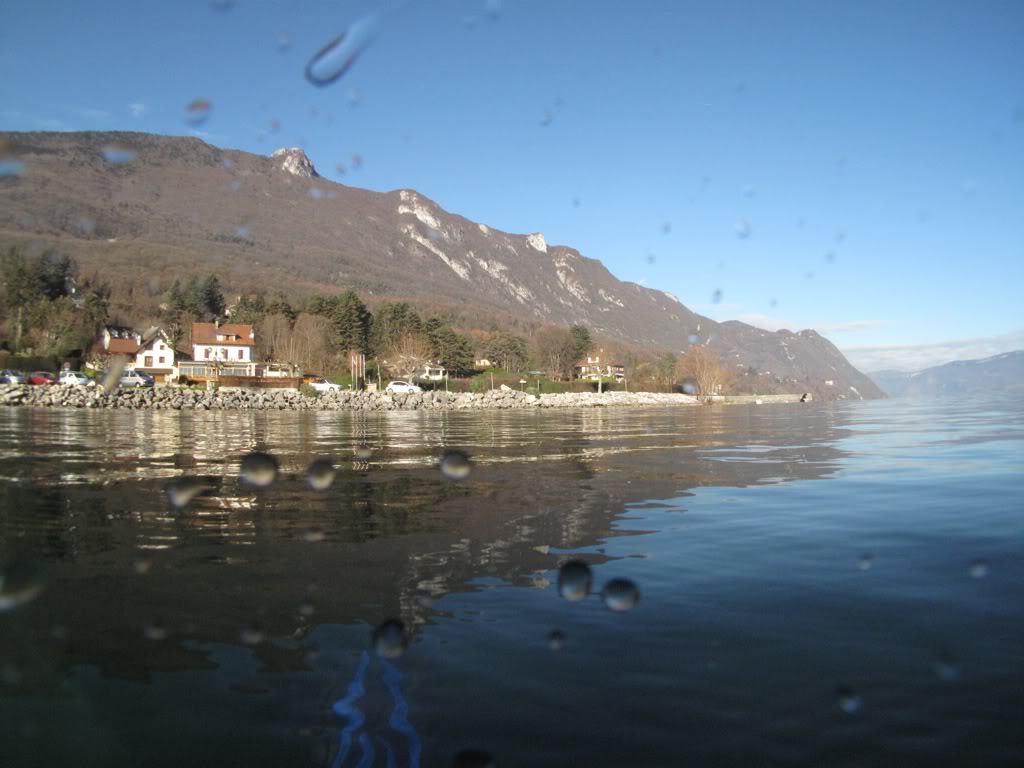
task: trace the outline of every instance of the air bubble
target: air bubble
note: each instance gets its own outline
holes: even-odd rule
[[[752,232],[752,227],[749,221],[745,219],[740,219],[735,226],[735,234],[741,239],[748,239]]]
[[[316,543],[324,541],[326,537],[326,535],[322,528],[313,526],[306,529],[303,533],[302,537],[304,542],[311,543]]]
[[[408,640],[403,622],[395,619],[388,619],[374,629],[371,639],[374,650],[381,657],[391,659],[400,657],[405,651],[408,645]]]
[[[549,648],[554,651],[559,651],[564,648],[566,641],[566,635],[560,630],[555,629],[548,633],[547,642]]]
[[[558,593],[564,599],[570,602],[575,602],[583,600],[590,594],[592,586],[592,574],[589,564],[579,560],[571,560],[560,566],[558,580]]]
[[[123,146],[114,144],[110,144],[104,146],[101,150],[102,157],[108,162],[116,164],[124,164],[134,161],[137,155],[135,151]]]
[[[172,506],[177,509],[183,508],[198,496],[214,488],[206,479],[191,477],[186,477],[174,480],[169,483],[167,489],[167,496]]]
[[[837,701],[838,705],[842,711],[848,714],[855,714],[861,710],[863,703],[862,699],[851,687],[844,685],[840,685],[836,690]]]
[[[478,749],[466,749],[459,752],[455,757],[452,763],[452,768],[497,768],[497,764],[494,759],[488,752]]]
[[[241,629],[239,639],[243,644],[253,646],[260,644],[264,640],[265,634],[261,626],[256,623],[250,623]]]
[[[42,563],[34,561],[22,560],[0,566],[0,612],[10,611],[35,600],[46,588],[46,570]]]
[[[472,471],[472,465],[467,454],[458,450],[449,450],[442,456],[440,467],[444,476],[450,480],[457,481],[461,481],[467,479]]]
[[[184,111],[184,119],[187,124],[194,127],[198,127],[207,121],[211,115],[213,106],[209,99],[197,98],[187,104]]]
[[[253,452],[244,457],[241,464],[240,475],[243,483],[251,487],[260,488],[267,488],[273,484],[277,478],[279,466],[277,460],[272,455],[261,452]]]
[[[312,84],[319,87],[326,86],[338,80],[353,66],[360,56],[373,41],[376,25],[374,16],[366,16],[356,21],[341,35],[316,52],[307,65],[305,72],[306,79]]]
[[[987,561],[983,559],[978,559],[971,563],[969,570],[970,576],[975,579],[981,579],[986,578],[989,574],[989,565]]]
[[[312,489],[318,491],[323,491],[328,489],[334,482],[336,475],[336,469],[333,463],[327,459],[318,459],[311,464],[307,472],[307,482]]]
[[[602,591],[602,600],[609,609],[615,612],[626,612],[635,608],[640,598],[639,590],[633,581],[622,578],[616,578],[608,582]]]

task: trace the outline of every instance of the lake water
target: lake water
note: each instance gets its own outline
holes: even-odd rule
[[[7,570],[0,594],[0,752],[3,766],[449,766],[463,749],[487,752],[496,766],[741,766],[1023,765],[1024,749],[1024,410],[1017,402],[992,400],[484,413],[214,413],[0,410],[0,560]],[[240,462],[254,450],[277,456],[282,473],[268,489],[252,489],[239,482]],[[576,602],[559,597],[558,568],[572,559],[591,565],[594,593]],[[167,502],[172,478],[208,476],[211,489],[179,511]],[[631,579],[641,597],[631,611],[610,611],[599,593],[611,579]],[[451,481],[437,467],[445,449],[469,453],[474,466],[467,480]],[[310,489],[305,470],[319,456],[336,460],[338,476],[326,491]],[[386,628],[376,654],[370,633],[389,618],[403,622],[408,642]],[[363,444],[373,449],[368,461],[352,458]],[[460,765],[487,764],[464,753]]]

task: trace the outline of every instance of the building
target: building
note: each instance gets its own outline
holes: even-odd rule
[[[603,378],[612,378],[620,382],[624,380],[625,376],[625,370],[624,366],[616,364],[602,363],[600,355],[604,351],[599,349],[599,353],[593,356],[588,356],[585,364],[579,364],[575,366],[575,374],[577,378],[597,381]]]
[[[192,357],[197,362],[216,362],[240,364],[246,364],[254,361],[255,334],[252,325],[242,324],[192,323]]]
[[[153,327],[143,334],[134,358],[134,368],[153,377],[157,384],[167,383],[170,378],[174,376],[174,369],[180,361],[190,359],[190,354],[184,350],[175,349],[167,335],[161,328]]]
[[[100,356],[125,355],[131,356],[136,353],[141,342],[141,335],[132,329],[124,326],[106,325],[101,330],[97,352]]]

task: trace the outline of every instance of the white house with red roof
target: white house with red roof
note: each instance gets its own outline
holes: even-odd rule
[[[253,326],[246,324],[192,323],[192,347],[194,362],[252,363],[254,359],[255,336]]]

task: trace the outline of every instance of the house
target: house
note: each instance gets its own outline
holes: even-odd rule
[[[603,378],[613,378],[617,381],[623,381],[625,377],[625,369],[623,365],[603,363],[602,365],[600,354],[604,351],[600,349],[598,354],[593,356],[588,356],[585,364],[579,364],[575,366],[575,373],[577,378],[597,381]]]
[[[188,360],[191,356],[187,350],[175,349],[165,331],[157,327],[153,327],[143,334],[134,359],[134,368],[152,376],[158,384],[166,383],[174,374],[174,367],[182,360]]]
[[[419,379],[429,381],[442,381],[447,377],[447,373],[446,369],[438,364],[433,364],[429,363],[424,366],[424,372],[418,376]]]
[[[101,356],[124,355],[134,355],[138,349],[141,339],[141,335],[132,329],[124,326],[104,325],[101,331],[99,341],[99,348],[95,351]]]
[[[197,362],[211,362],[250,363],[254,361],[255,334],[252,325],[244,324],[192,323],[192,357]]]
[[[487,369],[495,366],[493,364],[489,359],[485,357],[481,357],[474,361],[474,367],[480,369]]]

